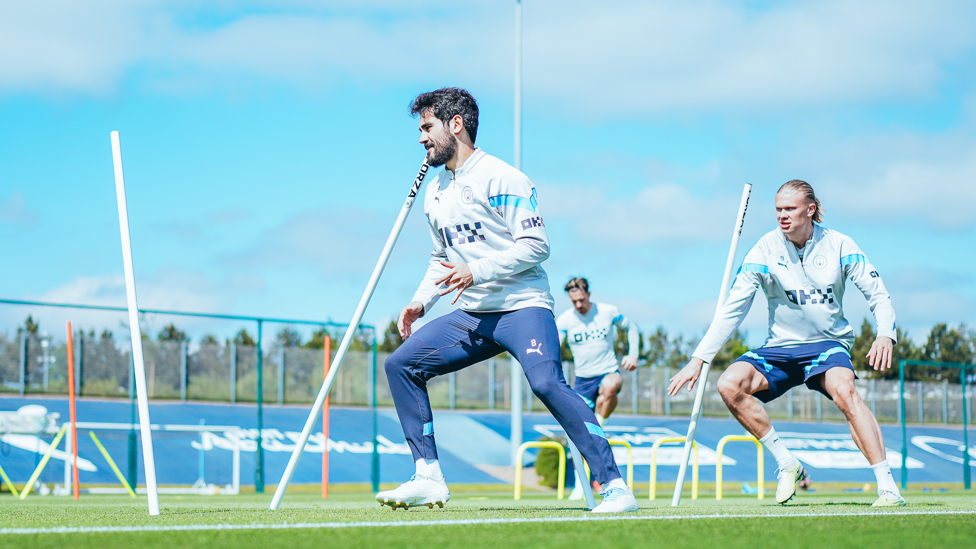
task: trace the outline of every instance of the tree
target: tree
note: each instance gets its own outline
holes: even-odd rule
[[[273,345],[276,347],[286,347],[284,348],[298,347],[302,347],[301,334],[295,330],[287,326],[285,326],[278,331]]]
[[[712,360],[711,364],[712,369],[720,371],[728,368],[734,361],[745,353],[749,351],[749,347],[745,342],[745,334],[736,329]]]
[[[321,328],[313,332],[310,340],[303,345],[304,348],[309,349],[314,349],[319,350],[324,349],[326,336],[327,337],[334,341],[335,338],[329,332],[325,326],[322,326]]]
[[[39,329],[39,323],[33,320],[32,315],[30,315],[25,319],[23,327],[18,327],[17,332],[19,336],[26,331],[29,336],[37,336]]]
[[[658,327],[655,332],[648,336],[648,345],[641,355],[649,365],[672,368],[681,368],[689,361],[690,344],[680,335],[670,339],[664,328]]]
[[[626,330],[621,329],[620,327],[616,327],[616,330],[614,342],[614,352],[617,357],[622,357],[630,354],[629,343]],[[639,348],[636,353],[639,357],[643,346],[643,338],[639,338]]]
[[[392,353],[403,343],[403,339],[400,335],[396,319],[391,320],[385,331],[381,342],[378,347],[378,352],[387,353]]]
[[[205,334],[201,340],[200,343],[204,345],[219,345],[219,342],[215,336],[211,334]]]
[[[234,338],[231,342],[237,345],[246,346],[256,346],[255,340],[247,333],[246,329],[242,329],[236,334]]]
[[[188,341],[187,334],[177,328],[174,323],[171,323],[164,327],[159,333],[157,337],[158,341],[162,342],[167,341],[178,341],[176,342]]]
[[[933,327],[927,339],[926,343],[921,350],[921,359],[929,361],[961,363],[970,363],[973,359],[973,347],[965,325],[960,325],[958,329],[949,328],[947,324],[941,323]],[[959,382],[959,370],[933,367],[920,367],[928,378],[941,379],[947,379],[951,382]]]

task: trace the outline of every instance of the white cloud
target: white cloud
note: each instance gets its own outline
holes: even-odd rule
[[[26,198],[22,192],[18,191],[12,191],[7,199],[0,200],[0,224],[6,224],[25,227],[35,225],[40,218],[40,214],[35,211],[30,211],[27,206]]]
[[[544,108],[573,108],[587,116],[739,107],[768,109],[785,106],[892,101],[934,96],[949,74],[948,66],[971,55],[976,39],[969,26],[976,4],[955,1],[845,2],[840,0],[772,4],[760,8],[714,1],[601,3],[536,0],[525,6],[525,82],[527,93]],[[96,3],[48,2],[8,3],[0,11],[0,90],[103,94],[118,88],[127,72],[140,71],[160,89],[226,88],[240,85],[237,76],[315,88],[341,81],[382,84],[427,82],[435,68],[450,67],[451,80],[502,90],[512,86],[513,6],[503,3],[414,2],[409,8],[387,2],[349,3],[221,3],[215,7],[173,2],[103,0]],[[215,12],[220,24],[194,24]]]
[[[547,184],[538,186],[544,215],[547,220],[560,220],[571,225],[578,240],[619,248],[631,249],[636,245],[652,243],[664,243],[676,245],[693,241],[727,240],[737,212],[739,196],[726,195],[696,196],[688,188],[672,183],[658,183],[611,199],[600,189],[592,186]]]

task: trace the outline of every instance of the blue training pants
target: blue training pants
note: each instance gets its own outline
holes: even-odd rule
[[[456,371],[507,351],[518,360],[534,393],[545,405],[575,444],[590,467],[593,477],[602,484],[621,477],[604,433],[593,413],[580,396],[569,387],[564,378],[560,359],[558,334],[553,315],[548,309],[533,307],[509,312],[477,313],[457,310],[431,321],[415,332],[386,360],[385,368],[399,419],[414,459],[437,459],[432,413],[426,383],[434,377]]]

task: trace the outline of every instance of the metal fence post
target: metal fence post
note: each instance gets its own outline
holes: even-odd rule
[[[450,372],[448,375],[449,404],[449,409],[454,410],[456,403],[456,372]]]
[[[817,396],[815,403],[816,403],[816,414],[818,423],[822,422],[822,402],[823,396],[819,392],[815,395]]]
[[[264,493],[264,460],[263,437],[263,365],[261,344],[262,334],[262,320],[257,320],[257,339],[256,343],[257,359],[256,363],[257,369],[257,384],[256,389],[257,411],[257,430],[258,434],[255,458],[255,493]]]
[[[281,347],[279,354],[279,358],[277,382],[277,398],[278,404],[284,404],[284,390],[285,368],[286,353],[284,347]]]
[[[962,392],[963,428],[963,469],[964,489],[971,490],[971,472],[969,450],[968,427],[968,420],[966,412],[967,405],[966,390],[966,367],[961,365],[960,377]]]
[[[639,405],[638,407],[639,391],[639,383],[638,368],[635,368],[632,372],[632,414],[637,416]]]
[[[905,360],[899,360],[899,395],[898,418],[902,431],[902,453],[901,482],[901,487],[903,490],[907,489],[908,453],[908,449],[907,430],[905,418],[904,387],[904,378]]]
[[[495,391],[496,387],[495,376],[496,375],[495,368],[496,366],[494,357],[488,359],[488,376],[489,380],[488,389],[488,410],[495,410]]]
[[[27,363],[28,341],[28,335],[26,329],[21,334],[19,374],[19,391],[20,395],[24,395],[25,393],[27,374]]]
[[[238,369],[238,364],[237,347],[236,343],[230,343],[230,349],[229,351],[230,355],[229,359],[230,365],[230,402],[236,402],[236,388]]]
[[[78,338],[78,346],[77,363],[78,363],[76,379],[76,396],[82,396],[84,369],[84,331],[79,330],[80,335]]]
[[[181,401],[186,401],[187,391],[187,360],[188,346],[186,340],[180,342],[180,395]]]
[[[787,393],[788,417],[789,421],[793,421],[794,410],[793,395],[793,391],[791,388]]]
[[[924,390],[922,382],[916,381],[918,405],[917,407],[918,415],[918,420],[919,424],[924,424]]]
[[[942,408],[943,424],[948,424],[948,380],[943,378],[942,395]]]
[[[380,474],[380,464],[378,448],[378,423],[377,400],[376,392],[377,388],[377,378],[376,374],[377,362],[377,351],[376,334],[374,328],[373,335],[372,353],[369,356],[370,388],[370,404],[372,412],[372,421],[373,425],[372,442],[371,477],[373,493],[379,492]]]
[[[665,389],[664,394],[664,400],[665,416],[670,417],[671,413],[671,398],[669,394],[666,389],[667,385],[667,382],[670,378],[670,367],[666,365],[665,370],[664,385]]]
[[[872,414],[877,418],[877,403],[876,380],[873,378],[869,380],[870,399]]]

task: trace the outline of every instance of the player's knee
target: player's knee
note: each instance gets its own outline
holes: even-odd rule
[[[407,369],[407,363],[405,353],[400,353],[395,351],[385,360],[384,367],[388,378],[393,378],[403,375]]]
[[[554,376],[550,375],[546,375],[541,372],[533,372],[534,368],[527,373],[527,377],[530,387],[535,394],[542,398],[546,397],[555,393],[559,388],[559,380]]]
[[[614,397],[618,394],[621,389],[622,385],[622,380],[618,378],[619,379],[608,380],[601,384],[600,391],[601,396],[608,398]]]
[[[717,384],[717,388],[723,400],[727,402],[734,399],[743,392],[746,385],[746,380],[741,376],[733,372],[727,370],[719,379]]]
[[[853,383],[843,383],[833,388],[832,396],[836,404],[841,411],[845,413],[854,410],[860,398]]]

